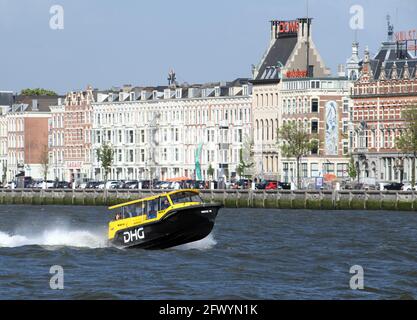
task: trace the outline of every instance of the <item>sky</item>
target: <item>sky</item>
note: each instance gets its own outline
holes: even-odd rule
[[[258,64],[268,45],[270,34],[270,19],[290,20],[307,15],[307,0],[174,0],[0,0],[0,91],[8,90],[18,92],[22,89],[42,87],[63,94],[69,91],[82,90],[91,85],[95,88],[104,89],[130,84],[135,86],[154,85],[166,85],[169,70],[174,68],[179,82],[200,83],[215,81],[230,81],[239,77],[251,77],[251,64]],[[390,14],[396,31],[417,29],[417,0],[309,0],[309,16],[313,18],[313,39],[323,59],[334,75],[339,63],[345,63],[351,52],[351,44],[354,39],[354,32],[350,27],[350,6],[359,5],[364,8],[364,27],[357,35],[362,55],[366,45],[373,54],[377,52],[381,42],[386,40],[387,27],[386,16]],[[63,7],[63,29],[51,29],[50,20],[55,21],[55,15],[49,11],[54,4]]]

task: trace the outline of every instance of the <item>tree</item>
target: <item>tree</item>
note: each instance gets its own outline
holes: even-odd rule
[[[416,169],[417,147],[417,106],[412,106],[403,111],[402,118],[405,123],[405,129],[397,140],[396,143],[398,149],[405,153],[413,155],[412,160],[412,165],[411,182],[413,187],[416,183]]]
[[[356,167],[353,156],[351,156],[351,157],[348,168],[348,174],[352,181],[354,181],[356,178],[358,173],[357,172]]]
[[[28,88],[26,89],[21,90],[21,95],[34,96],[57,96],[57,93],[53,91],[41,88],[32,89]]]
[[[249,169],[253,167],[254,165],[254,163],[253,162],[249,163],[245,161],[243,153],[243,148],[241,148],[239,152],[240,154],[240,162],[237,168],[236,167],[236,171],[240,178],[245,176],[246,169]]]
[[[108,144],[106,143],[102,145],[101,145],[100,149],[97,150],[97,156],[100,163],[101,161],[101,165],[104,171],[104,179],[105,185],[107,182],[111,167],[113,163],[114,155],[114,151],[112,147]]]
[[[213,168],[211,163],[210,163],[208,168],[207,171],[208,176],[212,178],[210,179],[213,179],[214,173],[214,168]]]
[[[40,161],[42,174],[43,176],[44,183],[46,183],[49,171],[50,165],[49,153],[49,149],[48,145],[44,145],[42,150],[41,153]]]
[[[277,130],[278,144],[280,149],[283,156],[287,158],[295,158],[297,167],[297,187],[300,188],[301,186],[300,171],[300,164],[301,158],[306,156],[310,154],[313,149],[318,149],[319,143],[316,137],[308,133],[306,129],[300,126],[295,123],[289,122]]]

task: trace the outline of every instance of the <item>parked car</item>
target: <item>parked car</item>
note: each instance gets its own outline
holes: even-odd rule
[[[281,182],[279,182],[278,185],[277,189],[280,190],[291,190],[291,183]]]
[[[85,187],[85,189],[97,189],[98,187],[101,183],[97,181],[91,181],[87,182],[87,183]]]
[[[234,186],[235,189],[249,189],[251,186],[252,181],[248,179],[242,179],[238,180]]]
[[[105,186],[107,190],[117,189],[120,183],[119,181],[107,181],[106,185]]]
[[[404,184],[395,182],[391,182],[393,183],[390,183],[384,186],[384,190],[395,191],[401,191],[403,186],[404,186]]]
[[[413,188],[411,183],[404,183],[403,187],[402,188],[403,191],[417,191],[417,183]]]
[[[206,189],[207,187],[208,185],[209,187],[209,182],[203,181],[195,181],[194,186],[195,189]]]
[[[262,180],[261,182],[257,183],[255,187],[256,187],[257,190],[265,190],[269,183],[274,182],[270,180]]]
[[[11,182],[7,182],[4,186],[4,189],[12,189],[16,188],[16,182],[14,181],[9,181]]]
[[[122,187],[120,188],[125,189],[138,189],[138,181],[136,180],[133,180],[129,181],[124,181]]]
[[[272,181],[270,182],[266,185],[265,190],[277,190],[278,188],[278,182]]]
[[[71,187],[70,183],[65,181],[57,181],[59,182],[55,182],[53,188],[60,189],[70,189]]]

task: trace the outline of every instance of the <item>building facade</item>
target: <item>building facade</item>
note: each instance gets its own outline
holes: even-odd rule
[[[25,175],[34,179],[42,179],[48,172],[47,166],[48,162],[48,123],[50,116],[49,107],[43,108],[37,105],[37,101],[35,98],[32,105],[22,104],[16,104],[12,106],[10,111],[6,114],[7,128],[7,181],[13,181],[17,175],[24,173]]]
[[[92,105],[95,100],[93,89],[89,86],[85,91],[73,92],[68,93],[65,99],[63,117],[63,124],[61,121],[61,114],[58,112],[55,119],[56,129],[56,136],[57,142],[63,142],[58,140],[60,132],[62,135],[62,125],[64,133],[63,155],[64,177],[66,181],[74,182],[78,184],[92,176],[92,151],[91,153],[92,144],[91,137],[93,110]],[[56,155],[62,156],[62,145],[59,145],[55,150]],[[62,161],[62,157],[58,157],[57,162]]]
[[[334,101],[338,119],[342,119],[345,115],[341,112],[343,103],[341,96],[348,92],[345,81],[339,81],[330,77],[330,71],[325,65],[314,43],[312,35],[312,18],[303,18],[291,21],[271,21],[271,39],[268,49],[258,65],[253,68],[253,113],[254,149],[256,168],[256,176],[260,178],[292,181],[296,174],[294,160],[281,158],[277,137],[277,130],[284,122],[301,120],[311,126],[314,117],[318,132],[324,134],[326,117],[326,102]],[[316,168],[311,169],[311,165],[307,164],[309,169],[305,173],[308,177],[315,176]],[[339,157],[343,148],[336,142],[337,152],[334,156]],[[319,168],[325,160],[316,160],[310,164],[317,164]],[[317,110],[312,112],[312,105],[313,101],[318,103]],[[319,150],[320,154],[324,156],[323,150]],[[336,121],[337,128],[342,128]],[[335,169],[339,162],[335,161]],[[328,171],[332,171],[331,164]],[[320,168],[316,170],[322,172]]]
[[[347,78],[333,78],[327,77],[324,78],[284,79],[281,93],[280,110],[280,125],[291,122],[306,130],[317,142],[317,148],[313,148],[309,155],[301,159],[300,175],[303,188],[315,183],[315,178],[328,176],[342,180],[348,178],[349,150],[349,118],[350,104],[349,93],[350,83]],[[280,178],[286,182],[297,183],[297,169],[296,160],[280,157]]]
[[[97,102],[93,104],[93,122],[92,133],[93,145],[91,157],[93,158],[93,180],[103,180],[103,171],[97,157],[97,151],[103,143],[110,143],[115,152],[114,163],[109,179],[141,180],[156,179],[164,180],[169,178],[184,177],[200,180],[209,179],[209,166],[214,169],[213,179],[229,179],[236,176],[236,169],[240,162],[240,151],[243,145],[251,136],[252,107],[251,86],[246,79],[238,79],[232,82],[201,85],[190,85],[179,86],[175,82],[168,87],[138,88],[116,92],[103,92],[97,95]]]
[[[396,147],[396,140],[401,134],[404,129],[404,122],[402,118],[402,113],[408,106],[417,106],[417,59],[407,49],[407,41],[397,42],[392,41],[392,30],[389,30],[388,41],[383,43],[377,54],[372,59],[369,52],[366,48],[359,78],[352,89],[353,110],[352,121],[353,125],[352,136],[353,154],[359,181],[374,181],[378,182],[393,181],[411,181],[412,159],[413,155],[405,154]]]

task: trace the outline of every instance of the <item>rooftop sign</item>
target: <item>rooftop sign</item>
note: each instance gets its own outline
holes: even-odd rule
[[[272,27],[275,32],[275,36],[276,38],[285,37],[297,36],[299,28],[299,21],[295,20],[290,21],[286,21],[273,20],[271,23]]]

